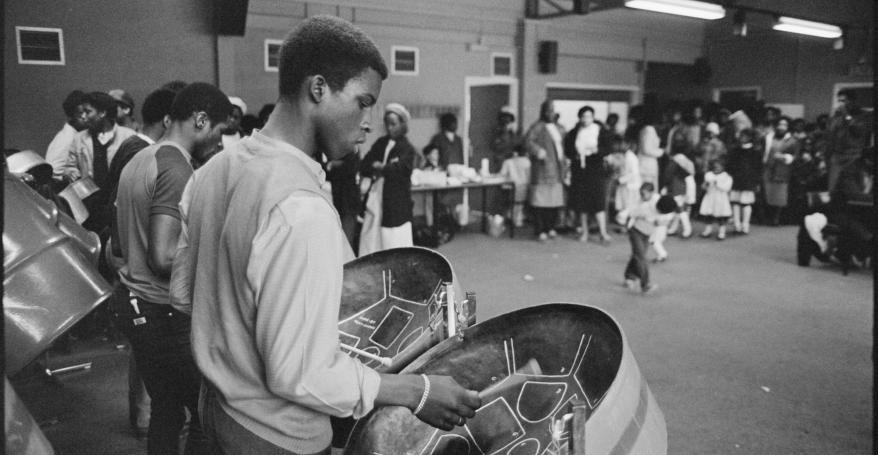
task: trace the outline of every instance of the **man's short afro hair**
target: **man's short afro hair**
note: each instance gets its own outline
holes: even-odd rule
[[[360,30],[347,21],[337,17],[328,15],[319,15],[307,19],[290,32],[281,47],[279,59],[279,92],[281,98],[290,98],[298,92],[302,83],[309,75],[323,75],[332,91],[342,90],[349,80],[361,74],[364,70],[371,68],[381,75],[382,80],[387,78],[388,71],[382,56],[373,41]]]

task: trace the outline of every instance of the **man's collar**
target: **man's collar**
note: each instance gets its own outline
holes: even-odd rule
[[[136,135],[147,143],[147,144],[152,145],[156,143],[152,138],[147,135],[140,132],[136,133]]]
[[[109,131],[101,132],[97,134],[97,140],[103,145],[110,143],[114,138],[117,131],[117,127],[115,123],[114,123]]]
[[[297,147],[287,142],[276,139],[263,134],[258,130],[254,130],[252,134],[247,138],[242,139],[245,140],[250,139],[261,143],[266,146],[291,154],[304,164],[308,169],[314,173],[322,184],[325,178],[325,172],[322,166],[312,157]]]

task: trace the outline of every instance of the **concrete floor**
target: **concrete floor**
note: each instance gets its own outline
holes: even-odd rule
[[[519,230],[517,238],[493,238],[474,232],[465,232],[438,249],[451,260],[463,288],[476,292],[480,321],[515,309],[546,302],[576,302],[596,306],[611,314],[620,323],[642,372],[666,418],[669,437],[669,454],[860,454],[872,453],[872,410],[873,272],[860,270],[843,277],[836,266],[815,264],[806,269],[795,265],[795,227],[766,228],[756,226],[749,237],[733,237],[721,243],[713,239],[669,240],[670,261],[650,267],[659,291],[646,296],[621,288],[622,273],[629,254],[627,238],[618,234],[609,247],[562,238],[541,245]],[[93,370],[47,381],[31,375],[13,382],[59,454],[145,454],[145,443],[132,438],[127,426],[126,374],[128,352],[110,340],[79,344],[75,352],[94,361]]]

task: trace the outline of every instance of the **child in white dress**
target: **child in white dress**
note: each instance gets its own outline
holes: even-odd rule
[[[723,163],[719,160],[714,160],[711,164],[711,171],[705,173],[703,187],[706,192],[701,204],[699,213],[707,218],[710,222],[702,233],[701,237],[709,237],[712,233],[714,228],[718,227],[717,240],[724,240],[726,236],[726,227],[727,221],[732,214],[732,210],[729,195],[732,187],[733,179],[724,169]]]
[[[630,210],[641,203],[640,194],[641,183],[642,183],[638,159],[631,147],[626,147],[624,154],[624,158],[618,179],[618,184],[615,196],[615,202],[617,213],[616,219],[618,224],[624,225]]]

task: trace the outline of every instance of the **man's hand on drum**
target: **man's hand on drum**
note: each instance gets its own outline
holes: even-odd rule
[[[465,389],[449,376],[428,376],[430,384],[430,389],[425,399],[425,403],[416,415],[419,419],[428,424],[445,431],[450,431],[456,426],[464,426],[466,420],[475,416],[475,412],[481,405],[481,400],[477,391]]]

